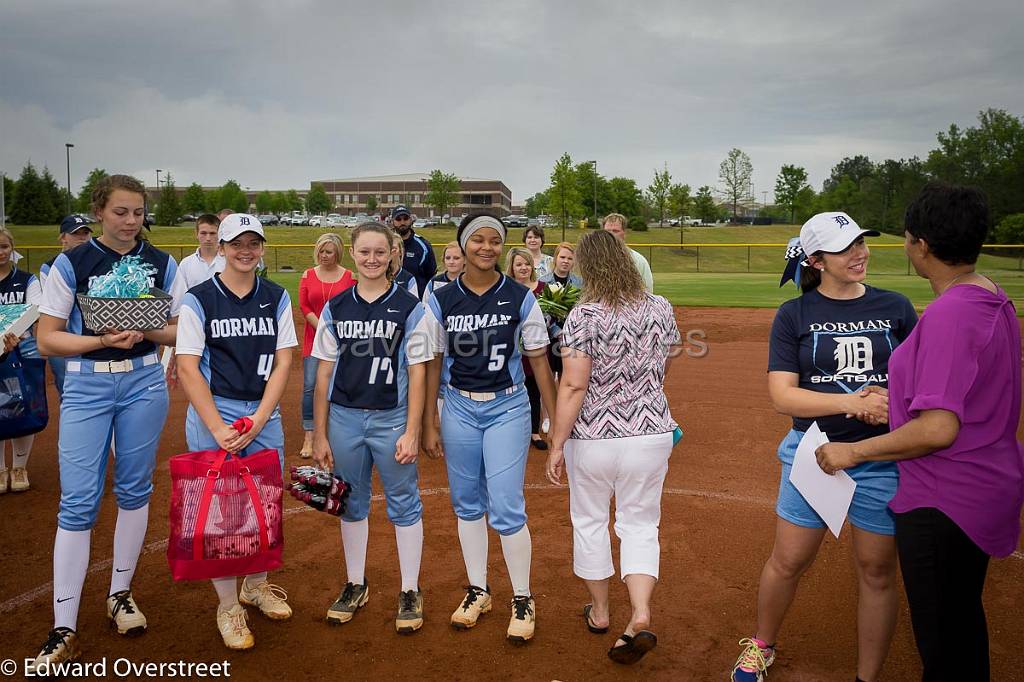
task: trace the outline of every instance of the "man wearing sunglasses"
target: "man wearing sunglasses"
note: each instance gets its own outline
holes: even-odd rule
[[[436,274],[437,266],[431,243],[423,237],[416,234],[412,228],[413,219],[410,211],[407,206],[401,204],[394,207],[391,213],[391,224],[403,240],[405,252],[404,269],[413,275],[416,279],[419,291],[425,291],[426,283]]]

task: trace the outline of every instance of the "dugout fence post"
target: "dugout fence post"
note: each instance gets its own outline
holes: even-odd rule
[[[746,270],[748,274],[750,271],[750,265],[751,249],[750,245],[747,245],[746,249],[747,253]]]
[[[696,271],[700,273],[700,258],[701,248],[698,244],[697,248],[697,252]]]

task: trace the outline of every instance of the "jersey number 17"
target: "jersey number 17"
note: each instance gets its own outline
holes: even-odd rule
[[[377,382],[378,373],[386,373],[384,384],[394,384],[394,373],[392,365],[391,358],[387,357],[373,357],[369,379],[369,383],[373,384]]]

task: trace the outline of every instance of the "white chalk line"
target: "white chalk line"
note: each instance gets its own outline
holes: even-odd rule
[[[774,505],[774,500],[764,498],[720,492],[673,488],[664,488],[663,493],[668,495],[692,497],[741,503],[769,507]],[[0,613],[7,613],[32,602],[39,598],[52,593],[53,582],[51,581],[19,595],[0,603]],[[166,551],[168,540],[164,539],[145,544],[141,552],[142,556],[156,552]],[[553,491],[568,491],[568,486],[556,486],[548,484],[526,484],[524,488],[530,490]],[[112,566],[112,558],[93,563],[88,569],[87,576],[108,569]],[[449,488],[445,487],[420,489],[420,495],[424,497],[450,493]],[[284,513],[285,517],[314,510],[310,506],[288,508]],[[1014,559],[1024,560],[1024,552],[1017,551],[1009,556]],[[382,493],[371,497],[372,502],[384,500]]]

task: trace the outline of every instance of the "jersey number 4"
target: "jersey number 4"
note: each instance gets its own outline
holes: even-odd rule
[[[372,362],[369,383],[374,384],[377,380],[378,373],[384,374],[386,372],[384,384],[394,384],[394,372],[392,366],[391,359],[387,357],[382,358],[378,357],[374,357]]]
[[[258,375],[263,377],[265,382],[269,380],[272,370],[274,358],[274,354],[261,354],[258,359],[257,372]]]

